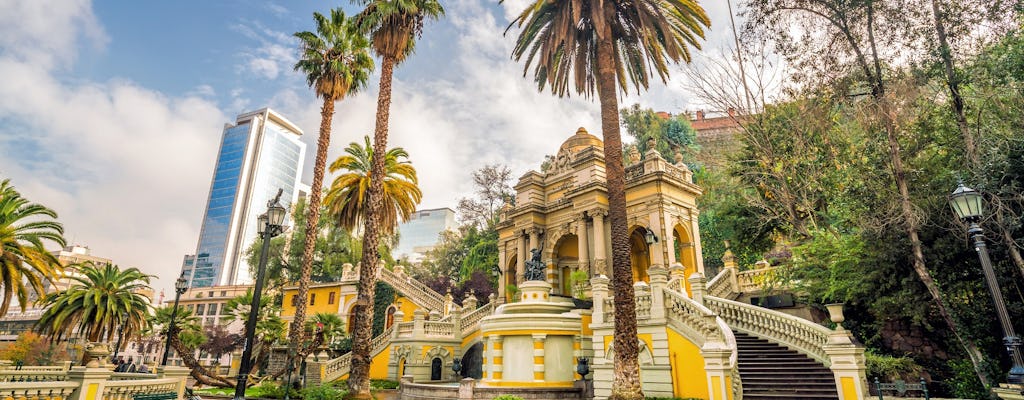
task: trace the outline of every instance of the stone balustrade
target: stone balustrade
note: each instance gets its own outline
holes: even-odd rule
[[[68,377],[66,370],[0,370],[0,382],[43,382],[66,381]]]
[[[730,298],[739,291],[739,287],[733,287],[732,282],[735,281],[736,269],[732,268],[724,268],[706,284],[706,294],[709,296],[721,298]]]
[[[386,268],[380,268],[379,271],[381,280],[395,288],[399,292],[410,299],[416,304],[429,310],[440,311],[445,311],[445,298],[421,282],[407,275],[401,269],[397,272],[389,270]]]
[[[155,373],[142,373],[134,372],[136,373],[120,372],[116,372],[111,375],[111,380],[132,380],[149,379],[153,379],[157,377]]]
[[[307,382],[313,382],[313,384],[317,384],[321,382],[330,382],[339,379],[350,371],[351,367],[351,353],[347,353],[339,357],[330,360],[322,361],[312,361],[307,368]],[[371,344],[371,356],[385,350],[398,330],[399,324],[393,324],[391,327],[372,339]]]
[[[760,291],[766,281],[771,278],[774,268],[769,267],[766,261],[764,264],[758,263],[761,268],[736,273],[737,291],[743,293],[750,293]]]
[[[495,308],[494,301],[471,311],[463,316],[461,317],[461,330],[464,336],[478,329],[480,321],[485,317],[492,314]]]
[[[708,296],[705,300],[705,305],[725,320],[730,327],[755,335],[786,346],[810,357],[822,363],[827,367],[831,364],[830,358],[825,349],[833,330],[800,318],[776,311],[744,303]]]
[[[76,367],[68,370],[58,365],[57,367],[23,367],[18,370],[8,369],[0,370],[0,399],[19,400],[132,400],[138,395],[153,394],[168,395],[180,400],[184,398],[184,392],[189,369],[181,367],[164,367],[156,374],[115,374],[105,367]]]

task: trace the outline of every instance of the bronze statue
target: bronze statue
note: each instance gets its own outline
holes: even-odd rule
[[[524,281],[546,281],[546,269],[541,259],[541,250],[536,248],[531,250],[532,258],[526,262],[526,266],[524,276]]]

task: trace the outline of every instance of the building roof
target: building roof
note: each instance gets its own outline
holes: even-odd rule
[[[588,147],[595,146],[600,148],[603,147],[603,142],[595,136],[588,133],[585,128],[580,127],[573,136],[569,138],[560,146],[560,150],[568,150],[574,152]]]

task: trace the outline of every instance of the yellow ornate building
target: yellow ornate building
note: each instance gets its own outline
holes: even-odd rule
[[[387,329],[373,340],[372,378],[403,379],[402,398],[488,399],[507,392],[533,398],[570,399],[608,398],[614,371],[614,293],[609,288],[610,248],[604,156],[601,141],[581,128],[562,144],[545,172],[529,171],[516,184],[515,203],[503,209],[499,224],[499,294],[482,307],[472,295],[459,305],[406,275],[401,267],[380,270],[380,280],[393,286],[401,295],[389,313]],[[742,301],[761,294],[761,282],[773,272],[765,263],[742,272],[727,251],[724,269],[709,280],[704,277],[696,203],[701,191],[678,154],[671,163],[654,151],[642,154],[627,153],[626,180],[627,213],[642,384],[646,396],[712,399],[863,399],[867,393],[863,349],[842,326],[841,306],[831,316],[836,328]],[[350,355],[331,359],[321,356],[308,358],[306,383],[335,380],[347,377]],[[349,267],[342,282],[314,290],[339,293],[338,313],[347,318],[358,272]],[[546,269],[537,279],[524,280],[528,262]],[[573,371],[585,358],[592,372],[583,380]]]

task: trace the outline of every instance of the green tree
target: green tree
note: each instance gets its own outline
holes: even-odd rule
[[[61,246],[65,245],[62,225],[54,220],[57,216],[56,212],[42,205],[30,202],[15,190],[7,178],[0,182],[0,284],[3,298],[0,304],[0,316],[6,315],[13,297],[17,297],[23,311],[29,304],[30,291],[39,297],[45,295],[44,282],[54,282],[62,269],[56,257],[46,250],[45,246],[47,242]]]
[[[382,58],[380,83],[373,143],[373,154],[386,154],[394,67],[403,62],[413,53],[416,39],[421,35],[426,19],[437,19],[445,13],[438,0],[409,0],[401,1],[379,0],[359,0],[366,7],[357,17],[362,31],[369,33],[373,51]],[[374,282],[378,260],[377,250],[381,234],[392,229],[384,218],[387,214],[385,193],[386,161],[385,156],[372,159],[369,185],[367,189],[367,207],[363,240],[360,281],[352,329],[353,333],[352,366],[349,380],[350,398],[370,399],[369,372],[371,357],[372,323],[374,291]]]
[[[364,136],[364,146],[354,141],[344,150],[347,154],[340,157],[331,164],[329,172],[336,173],[343,171],[334,180],[328,189],[325,201],[330,216],[336,220],[339,226],[349,231],[355,230],[366,219],[367,202],[367,189],[371,185],[370,176],[374,155],[369,136]],[[386,203],[379,217],[382,223],[380,233],[384,235],[393,235],[399,222],[408,220],[421,200],[422,194],[418,186],[416,170],[408,160],[408,154],[401,146],[387,150],[385,157],[384,198]]]
[[[678,114],[674,116],[663,116],[649,108],[643,110],[638,103],[620,110],[621,118],[628,134],[632,136],[641,154],[645,154],[648,150],[648,139],[655,139],[656,149],[664,159],[674,162],[676,153],[686,156],[694,154],[697,150],[696,133],[690,125],[689,117],[685,114]]]
[[[236,382],[220,376],[216,372],[203,366],[196,357],[196,350],[207,342],[207,338],[203,331],[198,317],[194,315],[191,310],[179,305],[175,313],[173,305],[155,308],[153,315],[149,316],[149,323],[152,328],[151,332],[170,337],[170,343],[171,347],[181,359],[183,364],[190,369],[190,374],[196,381],[205,385],[224,387],[234,387]],[[174,313],[174,325],[171,327],[171,318]]]
[[[568,95],[571,83],[579,95],[592,96],[596,89],[601,108],[602,131],[604,142],[612,251],[612,285],[617,313],[615,321],[615,371],[611,399],[638,399],[643,397],[639,377],[638,352],[629,249],[625,194],[625,175],[622,159],[617,86],[626,92],[629,82],[639,91],[648,87],[649,78],[655,73],[665,82],[669,73],[668,62],[691,61],[690,47],[699,48],[704,29],[711,24],[703,8],[694,1],[559,1],[536,0],[512,21],[522,28],[512,55],[516,61],[526,55],[526,70],[534,64],[534,78],[540,90],[549,84],[553,93],[560,96]]]
[[[347,230],[338,226],[335,218],[321,218],[318,222],[319,227],[314,250],[314,258],[310,276],[311,282],[333,282],[341,279],[345,262],[355,264],[359,259],[361,252],[361,242]],[[302,229],[292,229],[285,234],[271,239],[265,273],[267,293],[280,293],[285,286],[300,281],[306,231]],[[262,239],[257,238],[245,253],[252,276],[256,275],[256,268],[262,248]],[[301,198],[292,211],[292,220],[295,226],[305,226],[307,203]],[[326,201],[322,206],[321,214],[328,211]]]
[[[338,314],[332,313],[319,312],[310,317],[306,322],[305,327],[308,331],[313,331],[322,330],[325,342],[328,343],[336,343],[337,340],[344,338],[347,334],[345,323]]]
[[[302,324],[305,318],[306,299],[311,275],[320,213],[321,194],[330,139],[335,102],[364,88],[373,68],[373,61],[368,52],[369,43],[364,35],[357,30],[354,21],[346,17],[341,8],[331,10],[329,18],[315,11],[313,18],[316,24],[316,32],[304,31],[293,34],[300,40],[300,57],[293,68],[305,74],[308,84],[323,101],[318,142],[306,224],[306,239],[303,249],[302,267],[299,282],[298,295],[301,300],[297,304],[294,320],[290,328],[291,343],[300,343],[303,333]]]
[[[3,350],[0,350],[0,358],[22,365],[39,366],[45,366],[54,365],[62,361],[67,360],[68,355],[64,346],[53,341],[47,340],[43,337],[31,331],[25,331],[18,335],[17,339],[12,343],[8,344]]]
[[[151,276],[143,273],[135,268],[122,269],[112,264],[96,265],[90,262],[78,265],[76,274],[69,275],[72,284],[67,290],[51,293],[42,299],[42,306],[46,309],[35,326],[35,330],[57,341],[76,333],[81,335],[91,342],[110,340],[115,333],[131,338],[137,335],[146,327],[150,301],[140,292],[150,289],[149,283]],[[89,360],[83,358],[83,363]]]

